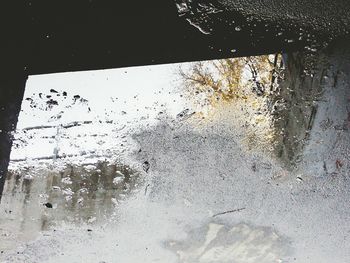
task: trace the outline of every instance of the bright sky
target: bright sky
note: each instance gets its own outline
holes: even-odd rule
[[[50,156],[59,148],[58,154],[79,154],[83,151],[98,151],[102,153],[109,149],[118,148],[123,142],[122,133],[126,134],[131,130],[142,125],[151,125],[156,123],[161,112],[164,117],[165,113],[173,117],[186,108],[186,101],[178,92],[179,85],[177,71],[179,64],[125,68],[117,69],[31,76],[27,83],[21,112],[19,117],[17,139],[16,143],[20,143],[20,147],[13,147],[10,159],[40,158]],[[92,124],[66,129],[58,128],[61,124],[66,125],[76,121],[92,121]],[[23,132],[22,129],[37,126],[50,126],[54,128],[36,129]],[[56,100],[58,104],[47,110],[46,102],[51,99]],[[73,95],[78,95],[87,101],[86,103],[78,100],[74,103]],[[59,93],[49,92],[52,88]],[[67,92],[67,96],[62,96],[63,92]],[[110,134],[106,138],[105,134]]]

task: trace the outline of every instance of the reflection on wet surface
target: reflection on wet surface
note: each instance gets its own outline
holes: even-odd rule
[[[228,226],[223,224],[211,222],[207,226],[191,231],[188,235],[188,239],[180,241],[168,241],[167,246],[177,254],[181,263],[253,263],[258,262],[262,263],[283,262],[291,252],[288,240],[278,235],[272,228],[262,227],[254,227],[244,222],[234,226]]]
[[[294,53],[296,54],[279,54],[254,57],[227,59],[223,60],[195,62],[186,67],[180,69],[180,75],[183,81],[186,96],[197,106],[198,113],[202,114],[203,119],[215,120],[219,122],[228,122],[232,124],[233,132],[244,134],[240,140],[251,151],[262,151],[266,154],[270,154],[289,170],[295,169],[303,158],[305,145],[309,143],[312,134],[321,140],[327,129],[346,130],[348,125],[347,115],[342,112],[345,108],[346,100],[340,101],[342,95],[345,99],[349,94],[342,70],[335,70],[331,63],[330,59],[323,55]],[[339,107],[337,112],[333,112],[325,103],[336,99]],[[321,121],[320,125],[314,125],[318,111],[328,117]],[[345,120],[341,124],[335,125],[334,119],[342,118]]]
[[[10,248],[14,240],[23,241],[35,237],[40,231],[44,231],[64,223],[71,223],[79,225],[86,223],[91,224],[105,222],[115,215],[118,204],[140,184],[139,172],[125,165],[101,162],[96,164],[87,164],[79,166],[73,164],[57,171],[57,168],[52,167],[37,169],[33,167],[17,172],[9,172],[1,205],[0,220],[2,241],[0,245],[1,250]]]
[[[221,118],[220,122],[230,122],[233,129],[243,134],[241,141],[251,151],[262,151],[281,160],[286,167],[292,166],[295,162],[295,157],[300,153],[307,138],[306,134],[312,127],[312,120],[315,114],[315,106],[313,102],[317,100],[322,88],[318,82],[304,92],[304,83],[310,82],[311,76],[307,74],[301,76],[295,71],[301,71],[302,67],[293,56],[289,57],[285,54],[276,54],[256,57],[237,58],[214,61],[195,62],[185,70],[180,69],[180,74],[187,92],[187,96],[199,107],[199,111],[207,118],[217,120]]]

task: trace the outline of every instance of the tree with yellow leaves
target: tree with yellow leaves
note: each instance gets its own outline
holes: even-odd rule
[[[278,75],[277,63],[282,61],[278,55],[265,55],[263,56],[233,58],[217,60],[194,62],[186,69],[180,68],[180,75],[188,92],[191,94],[205,93],[208,99],[211,103],[216,100],[222,99],[227,101],[231,101],[237,99],[247,99],[248,96],[262,96],[268,94],[274,90],[274,85],[276,81],[276,75]]]

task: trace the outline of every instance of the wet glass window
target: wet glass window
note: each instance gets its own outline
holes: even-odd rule
[[[278,53],[266,55],[119,69],[31,76],[28,80],[13,144],[9,169],[1,201],[0,218],[0,262],[189,262],[193,263],[226,262],[342,262],[350,256],[348,243],[350,210],[349,174],[350,112],[349,61],[343,52],[333,52],[330,56],[313,52],[306,56],[296,53]],[[180,11],[186,12],[186,5],[179,5]]]

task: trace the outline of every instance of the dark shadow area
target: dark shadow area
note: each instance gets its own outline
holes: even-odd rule
[[[234,1],[188,1],[156,0],[144,2],[114,1],[110,0],[94,1],[81,0],[75,1],[50,1],[28,1],[8,2],[1,7],[2,41],[1,45],[2,59],[0,70],[12,75],[23,71],[27,74],[41,74],[57,72],[87,70],[166,63],[262,54],[299,49],[305,46],[322,45],[330,36],[329,32],[323,31],[324,27],[315,27],[320,18],[312,12],[296,18],[286,15],[281,19],[279,13],[284,13],[290,5],[303,9],[306,1],[301,1],[297,4],[287,3],[284,9],[274,5],[265,7],[275,16],[261,16],[259,9],[247,9],[235,8]],[[337,0],[331,6],[341,13],[346,12],[350,7],[341,0]],[[329,22],[347,28],[347,18],[328,17]],[[323,7],[329,5],[328,1],[318,1],[318,9],[330,9]]]
[[[21,105],[27,78],[20,75],[18,78],[7,80],[0,79],[1,90],[0,101],[0,201],[6,177],[7,169],[9,161],[13,138],[13,133],[16,129],[17,121]]]

